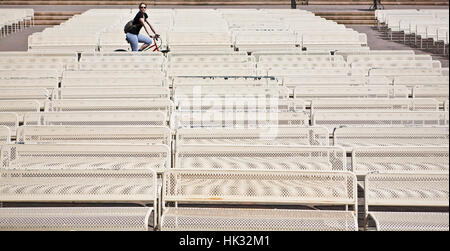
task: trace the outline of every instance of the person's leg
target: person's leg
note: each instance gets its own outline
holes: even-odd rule
[[[142,43],[145,43],[141,46],[140,50],[144,50],[145,49],[153,43],[152,39],[145,35],[141,34],[140,34],[136,37],[138,37],[138,41]]]
[[[133,52],[134,51],[138,51],[138,36],[130,33],[127,33],[126,35],[126,39],[130,44]]]

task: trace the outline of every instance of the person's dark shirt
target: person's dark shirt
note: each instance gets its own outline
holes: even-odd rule
[[[131,33],[137,35],[138,35],[140,31],[143,26],[141,22],[139,20],[140,18],[144,18],[145,22],[147,20],[148,16],[146,13],[138,12],[134,19],[133,20],[133,24],[134,26],[129,33]]]

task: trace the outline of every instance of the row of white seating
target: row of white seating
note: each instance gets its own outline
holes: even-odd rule
[[[260,157],[268,157],[272,163],[265,163],[275,168],[279,165],[285,167],[290,165],[286,161],[295,166],[296,154],[301,160],[301,167],[309,166],[305,160],[308,156],[317,156],[314,151],[319,150],[323,155],[325,148],[317,149],[310,147],[303,149],[298,147],[282,148],[258,147],[259,151],[255,151],[254,147],[230,147],[198,146],[184,147],[176,156],[185,161],[175,161],[175,165],[183,165],[178,168],[164,172],[163,199],[163,209],[161,223],[162,229],[178,227],[208,229],[208,223],[202,224],[186,224],[169,221],[165,218],[174,214],[180,218],[192,216],[182,210],[166,213],[167,202],[215,202],[220,204],[226,202],[242,203],[259,202],[265,205],[278,203],[283,204],[289,201],[294,204],[304,204],[320,206],[329,205],[349,205],[353,207],[353,214],[347,213],[346,219],[356,223],[357,209],[356,176],[348,172],[326,172],[286,171],[280,178],[280,173],[276,171],[236,170],[218,170],[219,164],[233,167],[233,162],[237,165],[257,156],[260,165],[264,165]],[[39,145],[39,152],[35,153],[30,159],[29,154],[36,145],[17,145],[13,147],[7,146],[2,146],[2,159],[15,155],[14,163],[3,162],[14,166],[1,171],[3,179],[1,201],[5,202],[30,201],[37,202],[41,201],[52,202],[64,200],[79,201],[112,201],[131,202],[142,201],[145,193],[149,203],[149,194],[154,194],[153,206],[158,196],[155,192],[147,194],[149,187],[144,190],[142,182],[135,183],[135,188],[125,192],[124,182],[131,179],[137,180],[148,167],[140,164],[139,169],[99,170],[90,170],[83,166],[68,165],[70,169],[61,170],[47,169],[42,166],[50,162],[48,157],[52,152],[69,151],[73,157],[79,151],[84,152],[83,157],[91,150],[85,145],[79,145],[77,149],[74,145]],[[431,153],[424,153],[425,148],[413,150],[410,154],[420,161],[427,157],[433,159],[436,167],[447,168],[447,173],[435,174],[404,174],[400,177],[396,174],[370,174],[366,175],[365,191],[366,197],[373,196],[373,201],[384,199],[386,204],[381,203],[377,205],[405,205],[393,203],[410,200],[408,205],[433,206],[437,205],[445,207],[445,203],[448,198],[448,186],[445,185],[448,180],[448,149],[428,149]],[[404,194],[397,196],[371,194],[371,178],[377,176],[373,181],[381,180],[385,183],[377,184],[387,190],[401,187],[407,191],[414,187],[415,192],[418,188],[416,184],[421,184],[420,189],[433,191],[434,196],[425,196],[420,192]],[[32,182],[44,189],[50,185],[60,185],[59,189],[36,195],[39,190],[22,190],[20,194],[8,186],[19,188]],[[307,224],[300,224],[297,229],[311,228],[329,230],[335,229],[353,230],[357,229],[355,225],[346,224],[328,225],[311,226]],[[342,213],[321,210],[303,212],[315,216],[313,221],[323,220],[324,214],[337,216]],[[335,166],[342,166],[345,161],[345,155],[341,154],[341,162],[334,154],[326,158],[325,165],[331,159]],[[131,147],[117,146],[121,148],[120,153],[115,152],[114,156],[133,155],[125,150],[132,150],[135,155],[137,150]],[[100,181],[103,175],[109,178],[116,186],[115,190],[107,189],[111,186]],[[278,184],[286,184],[281,186],[267,187],[266,179],[274,180],[276,172]],[[357,165],[373,164],[373,158],[364,159],[366,153],[361,153],[363,161]],[[399,162],[412,169],[404,160],[405,151],[400,149]],[[224,160],[214,164],[207,160],[217,154]],[[383,148],[379,153],[368,151],[377,159],[386,152]],[[66,189],[67,184],[73,184],[72,188],[63,194],[57,192],[61,189]],[[313,170],[321,167],[319,162],[311,162]],[[98,146],[93,145],[97,149],[94,154],[96,161],[101,161],[98,156]],[[214,213],[210,212],[203,214],[203,218],[210,218]],[[227,210],[216,210],[216,214],[223,215]],[[405,176],[409,177],[406,182],[400,184],[396,179],[405,180]],[[265,189],[258,191],[259,184],[266,184]],[[435,159],[437,151],[441,151],[441,158]],[[421,181],[431,177],[435,178],[430,182]],[[38,170],[32,168],[36,163],[40,163]],[[371,200],[366,200],[366,207],[371,206]],[[392,157],[388,159],[392,167],[399,168],[391,162]],[[257,199],[262,196],[270,204]],[[282,181],[289,176],[289,185]],[[421,221],[429,223],[430,218],[425,218]],[[154,152],[158,146],[149,146]],[[240,150],[238,155],[232,154],[235,150]],[[292,196],[296,196],[297,200],[288,200]],[[111,148],[105,155],[112,155]],[[251,169],[258,169],[255,162]],[[440,213],[439,217],[445,217],[446,213]],[[122,159],[120,163],[123,168],[125,164]],[[46,156],[40,159],[36,154]],[[373,189],[382,189],[375,185]],[[215,169],[208,169],[212,164]],[[77,195],[73,194],[72,190],[77,191]],[[83,185],[91,187],[82,189]],[[424,166],[419,163],[414,163],[418,166]],[[157,158],[161,162],[161,154]],[[247,180],[235,184],[239,180]],[[262,227],[269,228],[266,223]],[[286,158],[286,152],[291,154]],[[26,172],[26,177],[20,174]],[[237,227],[233,224],[227,227]],[[370,215],[367,208],[366,215]],[[430,227],[437,227],[433,223]],[[155,180],[151,185],[157,184]],[[352,198],[350,203],[348,195]],[[84,178],[82,183],[79,178]],[[60,163],[60,155],[57,161]],[[428,162],[428,166],[434,165]],[[379,160],[380,165],[384,162]],[[177,189],[171,187],[176,185]],[[376,214],[371,216],[377,218]],[[139,151],[143,151],[142,146]]]
[[[34,9],[18,9],[2,8],[0,11],[0,39],[14,32],[16,32],[26,27],[28,21],[28,27],[34,24]]]

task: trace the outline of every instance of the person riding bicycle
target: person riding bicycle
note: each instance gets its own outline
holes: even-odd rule
[[[149,47],[153,42],[151,38],[158,39],[161,35],[157,34],[153,28],[147,20],[149,16],[145,13],[147,5],[144,3],[139,3],[139,11],[133,20],[133,25],[130,31],[126,32],[126,40],[131,44],[132,51],[142,51]],[[144,27],[146,31],[149,36],[148,37],[140,33],[141,27]],[[144,43],[139,50],[138,49],[138,42]],[[150,29],[155,34],[154,36],[150,35]]]

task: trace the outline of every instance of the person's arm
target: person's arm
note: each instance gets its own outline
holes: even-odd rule
[[[155,37],[156,38],[160,36],[154,31],[154,30],[152,26],[146,21],[145,20],[144,18],[141,18],[139,19],[141,23],[144,27],[144,28],[149,36],[151,38]],[[155,35],[155,36],[150,35],[150,29]]]
[[[154,36],[150,35],[150,28],[147,23],[144,19],[145,18],[140,18],[139,20],[140,22],[143,26],[150,38],[154,38],[152,37]]]

